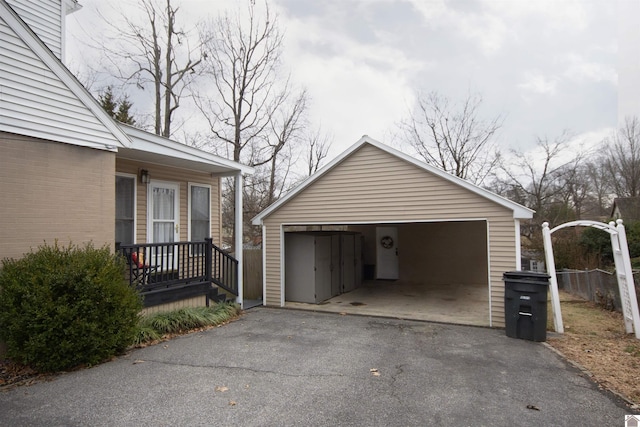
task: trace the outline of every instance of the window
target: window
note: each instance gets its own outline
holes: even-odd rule
[[[135,191],[136,177],[121,175],[116,175],[116,198],[115,229],[115,241],[122,244],[134,244],[135,222]]]
[[[211,206],[210,195],[211,191],[210,186],[194,184],[189,184],[189,241],[204,241],[205,238],[210,237],[211,223]]]

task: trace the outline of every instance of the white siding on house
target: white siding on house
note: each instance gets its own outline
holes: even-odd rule
[[[62,26],[64,17],[62,15],[62,0],[5,0],[14,10],[32,29],[54,54],[60,59],[62,59],[62,39],[63,35]]]
[[[7,132],[76,145],[103,149],[122,145],[114,136],[113,129],[108,128],[51,69],[19,36],[8,24],[3,15],[0,24],[0,131]],[[112,128],[116,128],[115,124],[111,123]]]

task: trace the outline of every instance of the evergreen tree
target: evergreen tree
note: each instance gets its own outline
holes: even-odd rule
[[[117,112],[113,117],[117,120],[123,123],[130,125],[135,125],[136,121],[135,120],[130,113],[130,110],[133,104],[128,100],[128,96],[125,96],[120,102]]]
[[[120,122],[131,125],[135,125],[136,122],[130,112],[132,104],[129,100],[127,95],[120,99],[116,99],[113,93],[113,90],[111,86],[107,86],[102,94],[99,95],[99,101],[101,105],[109,115]]]
[[[102,94],[99,95],[99,101],[101,105],[109,115],[115,118],[115,112],[117,108],[117,102],[114,98],[113,91],[111,86],[107,86]]]

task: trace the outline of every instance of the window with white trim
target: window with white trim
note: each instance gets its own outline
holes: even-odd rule
[[[116,189],[115,236],[115,241],[122,244],[133,244],[135,239],[135,194],[136,176],[116,175],[116,181],[115,185]]]
[[[211,223],[211,187],[206,185],[196,184],[189,183],[189,241],[204,241],[205,238],[210,237]]]

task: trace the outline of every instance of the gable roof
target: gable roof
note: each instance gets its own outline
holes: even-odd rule
[[[118,151],[117,157],[171,166],[186,169],[225,175],[229,175],[239,172],[243,174],[253,174],[253,168],[215,155],[210,153],[134,127],[123,124],[118,124],[130,138],[132,142],[131,146]]]
[[[386,145],[364,134],[362,138],[316,173],[308,178],[286,195],[268,207],[251,220],[254,225],[261,225],[263,220],[315,182],[339,165],[361,147],[366,144],[373,146],[387,153],[415,166],[498,204],[512,211],[514,219],[532,219],[534,211],[471,183],[416,159]]]
[[[65,94],[72,93],[66,98],[80,103],[77,107],[91,117],[94,123],[83,123],[77,111],[69,111],[67,115],[58,114],[52,115],[49,110],[53,108],[44,102],[37,92],[49,89],[51,82],[41,75],[39,82],[26,76],[16,76],[14,69],[11,81],[4,75],[2,84],[5,88],[2,100],[11,106],[14,117],[8,117],[8,110],[3,112],[4,119],[0,126],[0,130],[50,140],[112,151],[117,151],[117,148],[130,146],[131,142],[125,133],[97,101],[13,9],[5,0],[0,0],[0,24],[4,23],[13,33],[4,36],[16,38],[27,47],[12,45],[13,50],[9,50],[9,43],[5,41],[2,48],[3,58],[8,62],[7,67],[22,69],[16,66],[38,70],[44,69],[33,61],[41,61],[47,71],[63,85],[54,89]],[[19,93],[20,87],[13,88],[7,82],[15,84],[18,79],[34,88],[34,93],[29,94]],[[74,137],[66,127],[61,127],[60,119],[69,124],[81,123],[85,126]],[[36,113],[37,124],[33,122],[34,118],[28,115]],[[82,137],[82,131],[86,132],[86,137]],[[64,129],[70,135],[65,135]]]
[[[624,197],[622,198],[615,198],[613,202],[611,213],[611,217],[614,217],[616,213],[616,208],[620,215],[620,218],[626,221],[640,221],[640,197]]]

